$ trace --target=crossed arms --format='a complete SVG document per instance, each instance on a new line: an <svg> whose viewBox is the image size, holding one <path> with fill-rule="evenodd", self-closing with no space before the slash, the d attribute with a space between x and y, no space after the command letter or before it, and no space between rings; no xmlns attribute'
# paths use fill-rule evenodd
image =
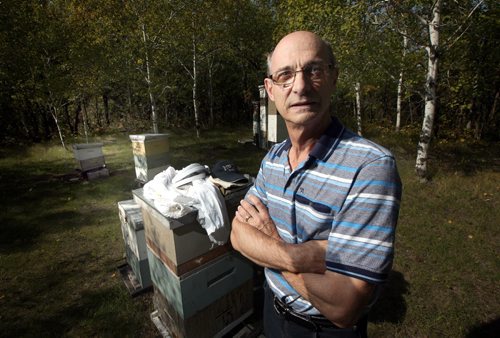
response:
<svg viewBox="0 0 500 338"><path fill-rule="evenodd" d="M325 258L327 245L327 240L315 240L297 244L292 244L284 242L279 235L266 207L257 197L250 195L248 201L242 200L232 224L231 241L234 248L255 263L261 266L280 270L285 279L301 296L309 301L327 318L339 327L349 327L354 325L371 299L375 286L364 281L326 270Z"/></svg>

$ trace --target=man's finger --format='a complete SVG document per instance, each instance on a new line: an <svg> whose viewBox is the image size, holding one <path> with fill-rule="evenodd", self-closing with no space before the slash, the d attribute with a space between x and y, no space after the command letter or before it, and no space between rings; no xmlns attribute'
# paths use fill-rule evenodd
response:
<svg viewBox="0 0 500 338"><path fill-rule="evenodd" d="M268 210L267 208L261 201L258 197L252 195L248 196L252 203L254 208L256 208L258 212L262 215L267 216L268 214Z"/></svg>

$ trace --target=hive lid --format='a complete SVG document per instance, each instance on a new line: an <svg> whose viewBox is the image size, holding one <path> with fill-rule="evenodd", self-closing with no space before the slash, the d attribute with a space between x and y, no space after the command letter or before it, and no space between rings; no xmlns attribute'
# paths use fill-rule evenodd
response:
<svg viewBox="0 0 500 338"><path fill-rule="evenodd" d="M130 140L133 142L142 142L150 140L154 140L159 139L168 138L169 134L168 133L158 134L149 133L145 134L141 134L133 135L129 135Z"/></svg>

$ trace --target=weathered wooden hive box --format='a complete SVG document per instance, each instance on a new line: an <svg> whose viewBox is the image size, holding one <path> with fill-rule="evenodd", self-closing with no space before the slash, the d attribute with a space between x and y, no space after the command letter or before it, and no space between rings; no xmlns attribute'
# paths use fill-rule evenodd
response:
<svg viewBox="0 0 500 338"><path fill-rule="evenodd" d="M251 264L233 250L179 277L156 256L149 250L148 253L154 288L153 303L162 321L172 336L195 338L221 336L252 314L253 310L253 283L252 279L253 271Z"/></svg>
<svg viewBox="0 0 500 338"><path fill-rule="evenodd" d="M74 156L78 164L79 169L85 172L95 169L101 168L105 166L105 161L102 149L104 143L89 143L87 144L74 144L72 145Z"/></svg>
<svg viewBox="0 0 500 338"><path fill-rule="evenodd" d="M134 201L141 207L144 222L146 241L148 249L153 252L177 275L181 275L202 264L221 255L229 250L229 245L213 247L211 242L205 230L196 220L197 214L196 210L178 219L167 218L156 209L150 200L146 199L143 194L143 188L133 190Z"/></svg>
<svg viewBox="0 0 500 338"><path fill-rule="evenodd" d="M150 270L148 260L144 226L141 209L139 205L132 200L127 200L118 202L119 216L121 223L121 228L125 246L125 250L127 262L132 270L137 280L140 284L142 288L149 288L152 284Z"/></svg>
<svg viewBox="0 0 500 338"><path fill-rule="evenodd" d="M133 154L134 158L136 177L140 182L147 182L155 177L155 175L164 170L169 166L169 143L168 134L139 134L129 136L132 143Z"/></svg>
<svg viewBox="0 0 500 338"><path fill-rule="evenodd" d="M213 246L205 230L197 221L197 210L177 219L169 218L160 213L154 206L152 202L144 197L142 189L135 189L133 193L134 199L141 208L144 222L148 259L154 291L154 304L161 320L174 337L213 337L229 330L250 315L253 310L253 267L249 261L235 252L229 243L221 246ZM226 197L226 205L231 219L234 215L237 205L248 189L244 189Z"/></svg>

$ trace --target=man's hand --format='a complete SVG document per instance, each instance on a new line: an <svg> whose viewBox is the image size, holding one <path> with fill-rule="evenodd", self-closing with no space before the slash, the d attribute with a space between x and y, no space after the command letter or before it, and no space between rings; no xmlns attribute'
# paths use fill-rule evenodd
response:
<svg viewBox="0 0 500 338"><path fill-rule="evenodd" d="M327 240L313 240L298 244L293 244L283 241L279 235L275 225L270 216L267 208L256 196L250 195L247 200L241 201L233 221L233 227L231 238L234 247L243 254L256 263L260 265L273 268L284 271L289 271L295 273L303 272L322 273L326 271L325 257L327 244ZM246 230L245 227L251 228Z"/></svg>
<svg viewBox="0 0 500 338"><path fill-rule="evenodd" d="M245 200L241 201L236 214L237 219L241 222L244 222L250 224L258 230L275 239L281 240L281 237L279 235L266 207L260 200L260 199L252 195L249 196L249 201Z"/></svg>

